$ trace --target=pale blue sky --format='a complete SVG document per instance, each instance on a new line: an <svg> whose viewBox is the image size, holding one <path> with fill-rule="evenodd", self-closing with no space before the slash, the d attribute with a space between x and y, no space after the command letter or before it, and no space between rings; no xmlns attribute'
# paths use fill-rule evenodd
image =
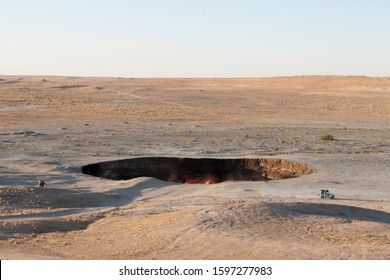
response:
<svg viewBox="0 0 390 280"><path fill-rule="evenodd" d="M390 1L384 0L257 0L116 0L77 0L28 0L0 1L0 74L145 77L259 77L297 75L351 75L390 76Z"/></svg>

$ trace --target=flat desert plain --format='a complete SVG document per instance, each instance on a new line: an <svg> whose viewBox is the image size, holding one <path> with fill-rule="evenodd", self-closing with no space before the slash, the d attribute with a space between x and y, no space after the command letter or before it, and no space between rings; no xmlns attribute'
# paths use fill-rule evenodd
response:
<svg viewBox="0 0 390 280"><path fill-rule="evenodd" d="M246 79L152 79L0 76L0 259L390 259L390 78L317 76ZM139 177L127 180L113 180L82 174L82 165L107 161L140 157L216 158L221 159L244 158L284 159L304 164L312 169L312 173L289 179L254 181L226 181L212 184L168 182L151 177ZM319 199L320 189L327 189L336 195L336 199ZM37 187L38 179L47 182L46 187ZM332 135L334 140L321 140L322 135Z"/></svg>

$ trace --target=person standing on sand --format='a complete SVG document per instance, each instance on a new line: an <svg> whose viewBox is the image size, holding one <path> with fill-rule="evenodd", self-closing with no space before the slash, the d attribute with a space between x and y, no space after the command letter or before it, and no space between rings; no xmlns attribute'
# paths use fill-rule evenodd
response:
<svg viewBox="0 0 390 280"><path fill-rule="evenodd" d="M46 186L46 182L42 180L39 180L38 182L38 186L41 187L45 187Z"/></svg>

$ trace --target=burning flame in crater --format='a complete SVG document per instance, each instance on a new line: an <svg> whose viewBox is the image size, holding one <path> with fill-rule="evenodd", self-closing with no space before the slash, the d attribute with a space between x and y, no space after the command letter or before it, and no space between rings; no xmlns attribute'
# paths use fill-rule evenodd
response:
<svg viewBox="0 0 390 280"><path fill-rule="evenodd" d="M212 184L212 182L213 184L212 179L208 179L203 183L206 184Z"/></svg>
<svg viewBox="0 0 390 280"><path fill-rule="evenodd" d="M199 179L195 179L191 180L190 178L190 180L184 179L183 182L185 184L213 184L213 179L211 178L207 178L209 179L203 179L205 180Z"/></svg>

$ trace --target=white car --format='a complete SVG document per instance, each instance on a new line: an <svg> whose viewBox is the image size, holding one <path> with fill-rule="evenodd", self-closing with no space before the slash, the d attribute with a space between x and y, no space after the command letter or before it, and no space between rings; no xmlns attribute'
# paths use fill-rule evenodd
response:
<svg viewBox="0 0 390 280"><path fill-rule="evenodd" d="M321 190L320 193L320 198L325 199L323 198L327 198L334 199L335 197L335 195L330 193L329 190Z"/></svg>

